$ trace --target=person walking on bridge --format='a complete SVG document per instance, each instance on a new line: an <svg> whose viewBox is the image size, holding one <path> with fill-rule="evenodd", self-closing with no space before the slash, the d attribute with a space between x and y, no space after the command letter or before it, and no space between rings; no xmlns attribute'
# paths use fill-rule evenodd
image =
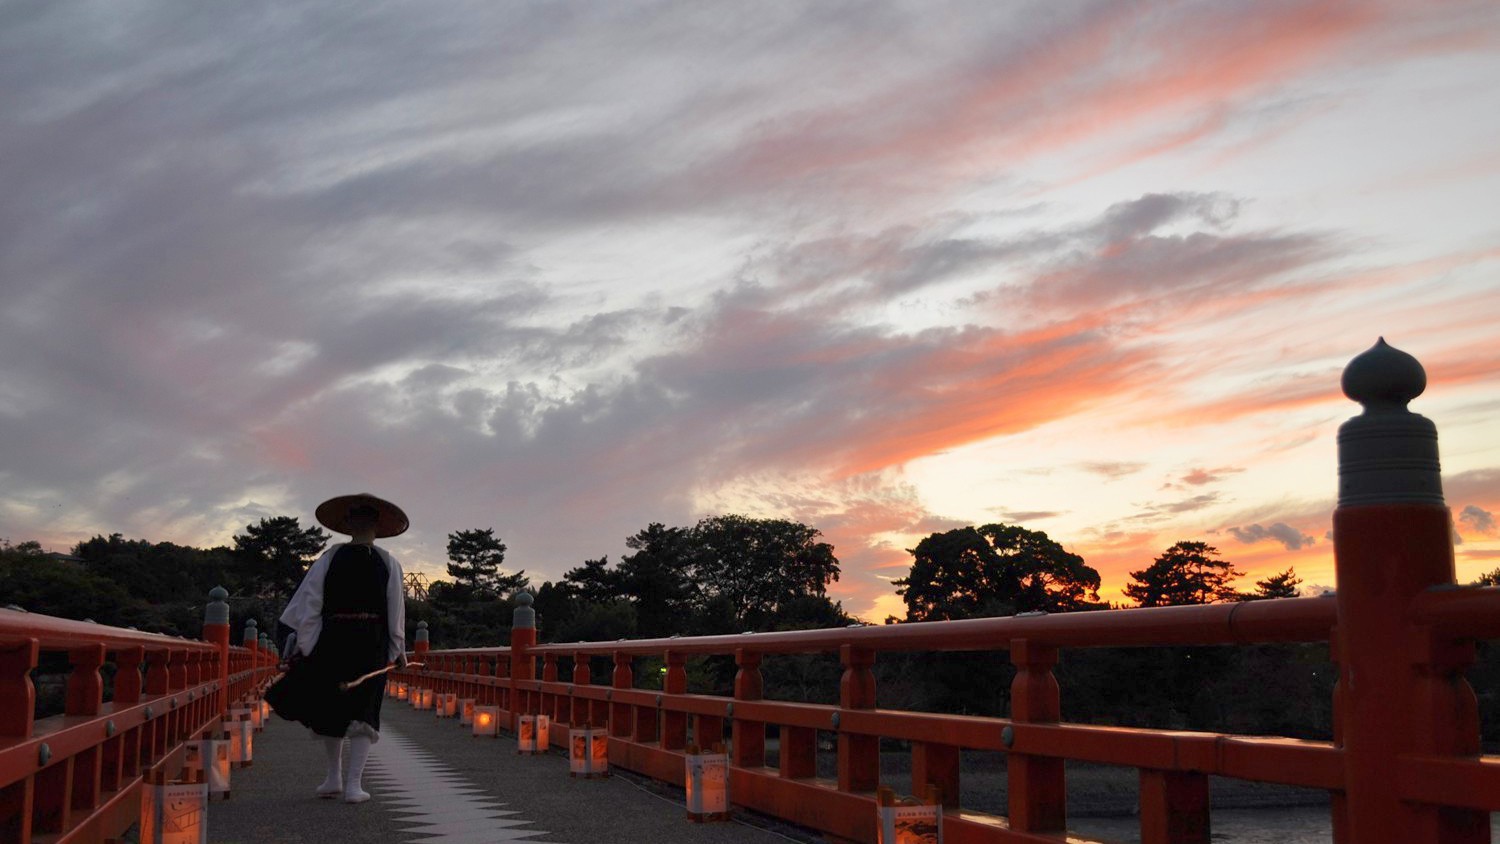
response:
<svg viewBox="0 0 1500 844"><path fill-rule="evenodd" d="M375 496L363 493L333 497L316 507L316 521L335 532L351 535L351 541L331 546L311 565L280 618L279 631L286 631L288 668L284 677L267 691L266 698L280 716L306 724L324 742L328 764L326 777L315 791L320 798L342 797L346 803L361 803L371 798L362 788L362 773L372 743L378 740L386 674L359 679L390 665L406 665L403 577L401 566L389 552L374 545L374 539L396 536L407 530L410 521L399 507ZM346 737L350 747L347 775L342 769L342 748Z"/></svg>

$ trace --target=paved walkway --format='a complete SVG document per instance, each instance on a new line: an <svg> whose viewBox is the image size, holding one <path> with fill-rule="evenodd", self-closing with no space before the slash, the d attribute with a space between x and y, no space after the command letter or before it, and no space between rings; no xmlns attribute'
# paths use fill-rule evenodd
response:
<svg viewBox="0 0 1500 844"><path fill-rule="evenodd" d="M312 792L324 773L323 748L299 725L275 719L256 737L254 765L233 771L231 799L210 804L208 840L224 844L378 842L428 842L450 844L527 841L549 844L634 844L778 844L822 841L812 834L756 816L742 815L737 822L698 824L686 820L681 791L625 774L590 780L569 778L566 759L559 754L517 756L514 738L476 739L454 719L439 719L389 699L384 704L382 740L373 746L364 783L374 799L360 806L316 798Z"/></svg>

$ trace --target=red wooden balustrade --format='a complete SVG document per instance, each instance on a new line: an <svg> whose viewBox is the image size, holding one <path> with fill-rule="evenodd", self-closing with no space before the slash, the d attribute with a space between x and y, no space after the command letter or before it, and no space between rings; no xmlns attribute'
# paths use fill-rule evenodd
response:
<svg viewBox="0 0 1500 844"><path fill-rule="evenodd" d="M913 789L939 786L945 804L944 835L949 843L1063 841L1067 820L1064 761L1076 760L1138 769L1141 839L1146 844L1198 844L1210 840L1209 775L1328 790L1335 836L1340 844L1489 842L1491 813L1500 809L1500 757L1481 755L1476 698L1464 677L1477 640L1500 638L1500 589L1455 586L1450 520L1438 479L1435 429L1404 406L1426 384L1419 363L1381 342L1345 370L1344 391L1366 408L1340 431L1340 499L1333 523L1338 596L823 630L615 642L535 645L530 595L519 596L511 647L424 652L425 666L400 673L403 679L500 705L504 725L516 714L547 713L556 723L550 739L561 746L569 724L608 725L610 764L681 785L686 741L710 745L732 723L732 802L853 841L876 841L874 804L880 739L910 741ZM1333 742L1061 723L1061 690L1052 668L1067 649L1276 643L1327 643L1338 671ZM878 709L873 666L881 655L904 651L1007 651L1015 667L1009 719ZM766 654L838 653L845 668L837 706L765 700L760 665ZM1008 753L1008 815L991 817L960 806L960 755L966 749ZM732 698L686 693L686 659L706 655L732 656L739 667ZM662 691L636 688L630 665L636 656L661 657L665 666ZM837 738L837 779L817 779L815 759L820 730ZM610 686L590 684L591 657L609 657L615 666ZM780 729L779 765L766 767L765 726ZM573 660L572 677L559 677L560 657Z"/></svg>
<svg viewBox="0 0 1500 844"><path fill-rule="evenodd" d="M249 697L274 675L274 657L257 647L230 647L226 606L216 601L224 621L205 624L202 642L0 608L0 844L31 842L96 842L116 838L139 819L142 782L170 780L182 770L185 743L215 729L230 703ZM30 675L45 652L65 653L70 664L63 715L35 718L36 690ZM107 701L101 668L114 664L113 693Z"/></svg>

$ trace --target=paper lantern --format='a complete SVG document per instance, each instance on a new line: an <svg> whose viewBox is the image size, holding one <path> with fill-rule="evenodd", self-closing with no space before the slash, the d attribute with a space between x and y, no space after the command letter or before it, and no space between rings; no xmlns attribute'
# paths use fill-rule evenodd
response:
<svg viewBox="0 0 1500 844"><path fill-rule="evenodd" d="M229 749L230 761L240 767L248 767L252 765L253 755L253 725L247 717L236 720L230 719L225 722L229 741Z"/></svg>
<svg viewBox="0 0 1500 844"><path fill-rule="evenodd" d="M498 735L498 706L475 706L471 733L475 736L488 736L493 737Z"/></svg>
<svg viewBox="0 0 1500 844"><path fill-rule="evenodd" d="M435 691L430 688L421 688L413 690L415 696L413 706L418 710L429 710L434 707Z"/></svg>
<svg viewBox="0 0 1500 844"><path fill-rule="evenodd" d="M262 730L264 725L264 714L260 706L260 701L250 701L248 705L250 719L256 732Z"/></svg>
<svg viewBox="0 0 1500 844"><path fill-rule="evenodd" d="M222 794L227 800L230 789L230 741L211 738L186 742L184 770L191 781L206 783L209 795Z"/></svg>
<svg viewBox="0 0 1500 844"><path fill-rule="evenodd" d="M546 715L521 715L518 720L518 753L544 753L548 751L550 744L550 718Z"/></svg>
<svg viewBox="0 0 1500 844"><path fill-rule="evenodd" d="M586 727L569 730L569 742L570 776L595 777L608 776L608 736L606 730Z"/></svg>
<svg viewBox="0 0 1500 844"><path fill-rule="evenodd" d="M437 695L435 707L435 716L439 718L448 718L455 717L457 713L457 696L453 693L444 693Z"/></svg>
<svg viewBox="0 0 1500 844"><path fill-rule="evenodd" d="M943 844L942 806L935 789L929 801L922 802L912 798L897 800L890 788L881 788L877 793L876 807L878 815L878 844Z"/></svg>
<svg viewBox="0 0 1500 844"><path fill-rule="evenodd" d="M261 726L263 726L269 722L272 711L270 704L266 700L262 699L259 703L261 715Z"/></svg>
<svg viewBox="0 0 1500 844"><path fill-rule="evenodd" d="M472 726L476 701L472 698L464 698L459 701L459 708L458 706L460 724L466 726Z"/></svg>
<svg viewBox="0 0 1500 844"><path fill-rule="evenodd" d="M403 682L395 683L395 697L399 700L403 701L408 700L408 685Z"/></svg>
<svg viewBox="0 0 1500 844"><path fill-rule="evenodd" d="M711 752L703 753L690 744L685 755L685 781L687 816L694 821L717 820L728 820L728 781L729 759L721 746L716 745Z"/></svg>
<svg viewBox="0 0 1500 844"><path fill-rule="evenodd" d="M196 783L142 784L139 840L144 844L208 844L207 821L208 783Z"/></svg>

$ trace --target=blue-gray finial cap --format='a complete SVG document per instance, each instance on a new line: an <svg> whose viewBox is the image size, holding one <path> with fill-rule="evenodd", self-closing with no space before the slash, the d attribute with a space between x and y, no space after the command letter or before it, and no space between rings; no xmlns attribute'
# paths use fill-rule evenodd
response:
<svg viewBox="0 0 1500 844"><path fill-rule="evenodd" d="M243 645L257 644L259 640L258 625L256 619L252 618L246 621L242 641Z"/></svg>
<svg viewBox="0 0 1500 844"><path fill-rule="evenodd" d="M422 642L429 641L429 633L427 621L419 621L416 626L415 641Z"/></svg>
<svg viewBox="0 0 1500 844"><path fill-rule="evenodd" d="M1426 372L1414 356L1388 345L1382 336L1376 344L1350 361L1342 374L1342 389L1347 397L1365 406L1366 412L1403 411L1409 402L1423 393L1426 386Z"/></svg>
<svg viewBox="0 0 1500 844"><path fill-rule="evenodd" d="M529 629L535 627L535 611L532 607L535 598L530 592L522 590L515 597L516 606L513 612L512 623L512 628L520 628Z"/></svg>
<svg viewBox="0 0 1500 844"><path fill-rule="evenodd" d="M229 592L221 586L217 586L209 591L210 602L205 609L204 624L220 624L227 625L229 621L229 607L226 601Z"/></svg>
<svg viewBox="0 0 1500 844"><path fill-rule="evenodd" d="M1346 421L1339 429L1339 507L1404 504L1422 504L1445 506L1442 490L1436 426L1428 419L1407 409L1407 403L1425 391L1426 373L1414 356L1390 346L1381 338L1375 345L1350 361L1342 376L1344 394L1365 407L1363 413Z"/></svg>

